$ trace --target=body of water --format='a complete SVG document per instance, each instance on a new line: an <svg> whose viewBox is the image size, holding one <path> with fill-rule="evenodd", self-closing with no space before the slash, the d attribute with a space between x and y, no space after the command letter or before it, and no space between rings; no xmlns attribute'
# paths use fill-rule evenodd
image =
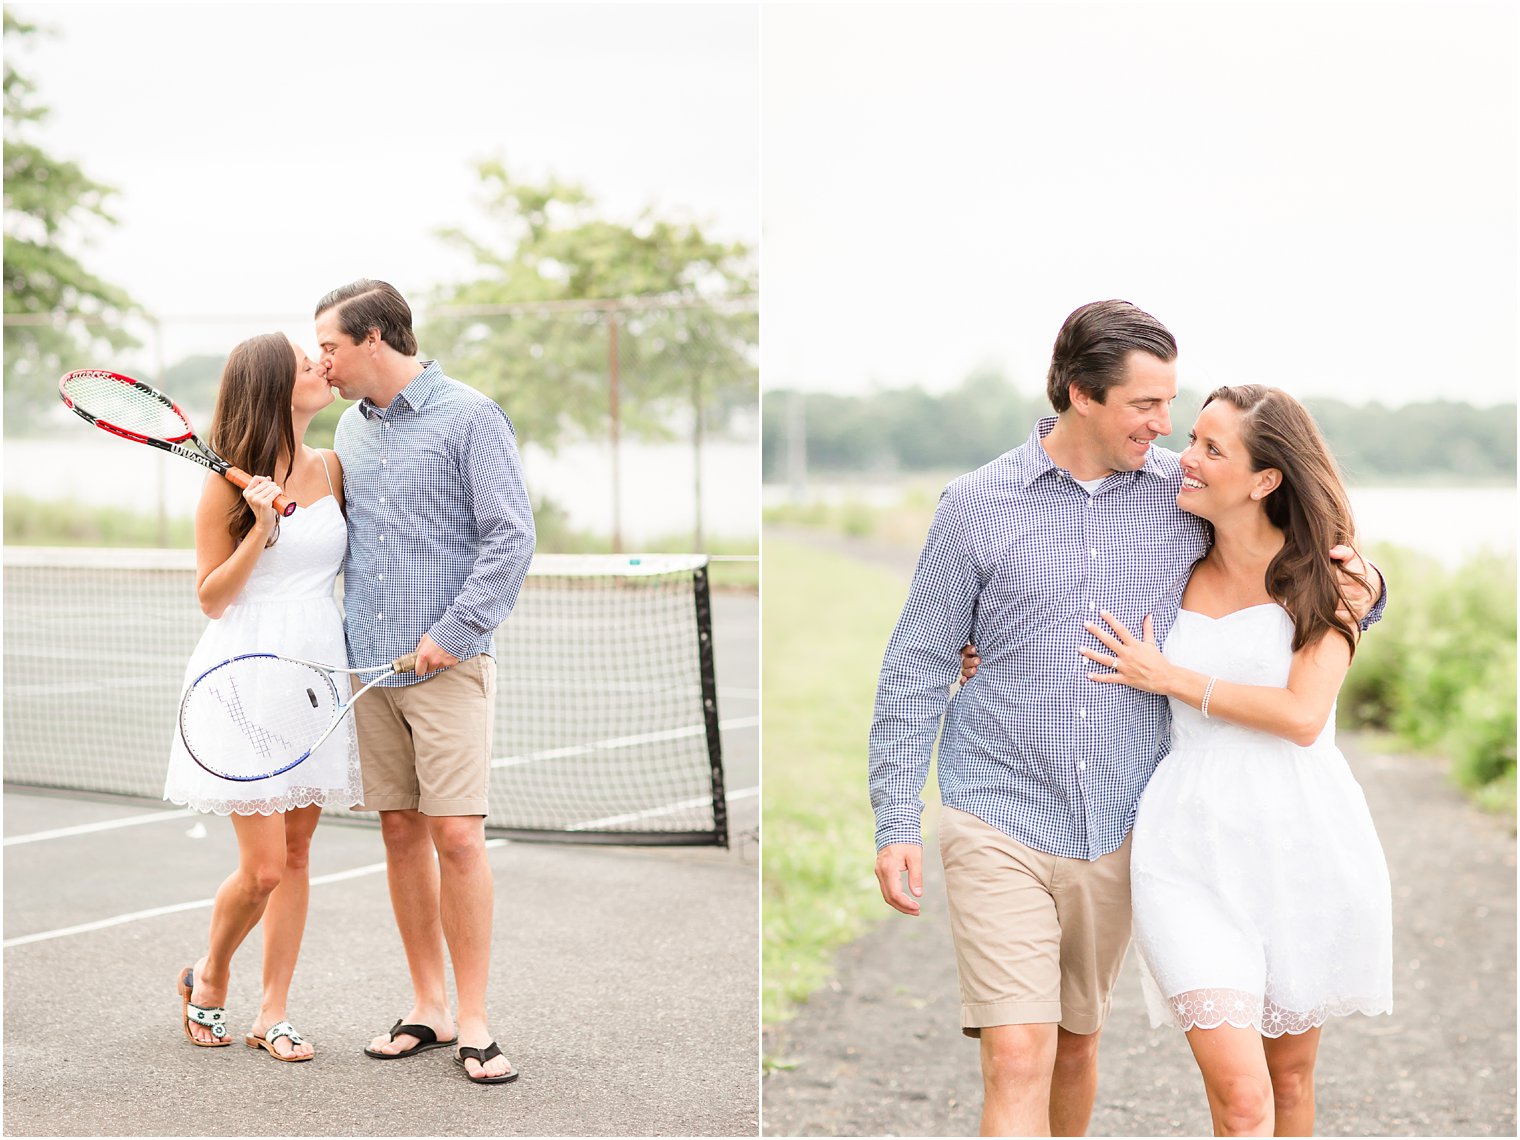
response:
<svg viewBox="0 0 1520 1140"><path fill-rule="evenodd" d="M77 436L60 442L38 439L4 439L4 492L46 501L72 500L89 506L114 506L152 514L162 507L170 517L193 517L205 475L203 468L146 446L118 440L81 424ZM696 467L692 445L625 443L620 450L620 513L625 548L693 533L697 515ZM576 443L553 454L530 445L523 450L524 475L532 497L549 499L567 514L574 529L610 536L613 518L612 461L608 446ZM759 532L759 444L755 441L718 439L704 444L701 465L701 514L706 539L754 540Z"/></svg>

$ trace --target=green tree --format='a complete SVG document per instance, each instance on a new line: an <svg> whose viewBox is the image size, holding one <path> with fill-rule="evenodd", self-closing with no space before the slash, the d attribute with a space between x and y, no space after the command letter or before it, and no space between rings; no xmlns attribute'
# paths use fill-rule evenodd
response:
<svg viewBox="0 0 1520 1140"><path fill-rule="evenodd" d="M6 46L4 68L4 310L5 316L58 314L55 320L39 324L8 323L6 330L4 389L7 430L26 427L40 410L56 401L56 380L61 373L80 365L98 345L117 351L139 343L117 323L138 308L126 292L89 272L67 248L85 239L90 224L117 224L105 205L116 191L87 177L76 163L55 159L29 137L32 128L46 118L49 110L38 101L36 85L12 66L17 46L39 32L37 26L20 21L7 8L2 19Z"/></svg>
<svg viewBox="0 0 1520 1140"><path fill-rule="evenodd" d="M479 163L489 229L483 238L452 227L440 235L471 252L479 273L473 279L441 289L432 299L434 314L418 331L422 350L443 360L449 372L496 398L509 411L523 438L552 448L566 433L602 437L610 415L609 378L615 361L619 382L619 417L624 433L648 439L668 438L671 419L700 406L706 426L717 424L734 408L753 405L757 394L758 315L748 299L756 287L752 253L744 244L713 241L696 224L659 218L647 211L631 225L608 220L583 188L551 180L538 185L514 180L499 161Z"/></svg>

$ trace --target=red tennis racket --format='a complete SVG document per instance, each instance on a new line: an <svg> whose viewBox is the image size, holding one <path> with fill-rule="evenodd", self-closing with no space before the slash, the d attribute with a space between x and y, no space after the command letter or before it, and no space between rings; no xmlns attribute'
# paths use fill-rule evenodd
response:
<svg viewBox="0 0 1520 1140"><path fill-rule="evenodd" d="M244 489L252 480L247 473L224 460L197 436L185 413L168 396L133 378L107 371L89 369L72 371L60 379L59 390L64 404L89 423L119 437L152 446L200 464ZM274 499L273 508L284 517L296 510L296 503L282 495Z"/></svg>

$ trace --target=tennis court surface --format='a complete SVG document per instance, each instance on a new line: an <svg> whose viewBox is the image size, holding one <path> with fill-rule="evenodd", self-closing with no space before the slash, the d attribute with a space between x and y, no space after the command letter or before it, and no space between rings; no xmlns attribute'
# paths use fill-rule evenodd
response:
<svg viewBox="0 0 1520 1140"><path fill-rule="evenodd" d="M757 601L753 595L717 593L712 623L732 847L641 848L491 840L496 889L490 1006L493 1031L523 1077L509 1086L473 1087L443 1049L388 1063L367 1059L360 1048L407 1011L410 987L388 900L379 830L358 821L324 820L313 843L311 909L288 1014L318 1052L311 1064L281 1064L240 1042L257 1005L260 950L257 929L237 955L227 1006L235 1044L225 1049L196 1049L180 1030L174 971L203 954L211 896L236 859L228 821L138 801L91 798L7 786L4 798L4 1128L10 1135L755 1135L758 1127L757 1018Z"/></svg>

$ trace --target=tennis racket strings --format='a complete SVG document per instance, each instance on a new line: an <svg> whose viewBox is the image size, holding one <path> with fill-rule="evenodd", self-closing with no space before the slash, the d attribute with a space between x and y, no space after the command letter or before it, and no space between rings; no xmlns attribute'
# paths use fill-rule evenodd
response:
<svg viewBox="0 0 1520 1140"><path fill-rule="evenodd" d="M85 370L72 373L63 380L60 386L62 392L76 405L87 410L99 420L104 420L118 427L147 437L171 440L181 439L191 434L191 428L175 408L147 390L123 382L106 372Z"/></svg>
<svg viewBox="0 0 1520 1140"><path fill-rule="evenodd" d="M180 719L182 737L192 757L215 774L231 780L257 780L289 770L313 751L343 711L343 702L329 674L301 662L268 655L252 655L228 661L197 680L184 697Z"/></svg>

